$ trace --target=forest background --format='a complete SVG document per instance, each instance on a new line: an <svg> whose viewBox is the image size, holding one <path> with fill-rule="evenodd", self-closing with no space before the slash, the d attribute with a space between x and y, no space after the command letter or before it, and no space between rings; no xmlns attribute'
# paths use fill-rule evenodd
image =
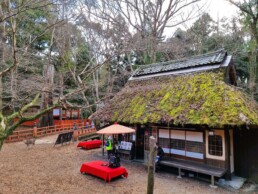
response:
<svg viewBox="0 0 258 194"><path fill-rule="evenodd" d="M232 55L237 72L238 81L237 85L249 94L253 99L258 100L257 52L258 48L258 9L257 0L246 0L242 1L230 0L224 0L236 7L238 11L233 17L213 19L209 14L208 10L213 10L206 1L200 0L50 0L1 0L0 5L0 149L4 140L22 123L40 117L40 126L45 126L53 124L53 108L61 108L74 107L82 109L81 117L86 118L104 105L109 100L123 87L134 70L141 65L172 60L213 51L224 48ZM38 104L41 109L33 115L25 115L26 110ZM14 118L19 118L19 122L14 122Z"/></svg>

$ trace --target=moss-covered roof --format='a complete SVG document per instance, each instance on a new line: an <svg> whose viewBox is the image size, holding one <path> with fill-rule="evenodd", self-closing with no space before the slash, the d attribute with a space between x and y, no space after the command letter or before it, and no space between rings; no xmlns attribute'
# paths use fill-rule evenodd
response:
<svg viewBox="0 0 258 194"><path fill-rule="evenodd" d="M232 86L225 83L223 73L219 72L205 72L195 74L176 76L165 76L142 80L129 81L125 87L102 109L98 111L93 115L93 119L122 122L127 123L144 123L149 122L154 123L158 123L161 119L172 122L175 124L205 124L209 126L238 125L248 124L253 125L258 125L258 107L254 100L250 99L245 93L238 88Z"/></svg>

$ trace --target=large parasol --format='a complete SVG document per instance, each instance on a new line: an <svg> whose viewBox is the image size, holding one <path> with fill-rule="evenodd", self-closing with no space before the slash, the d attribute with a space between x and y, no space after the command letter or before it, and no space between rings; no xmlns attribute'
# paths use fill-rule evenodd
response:
<svg viewBox="0 0 258 194"><path fill-rule="evenodd" d="M96 133L101 134L102 134L102 156L104 156L104 134L111 134L109 135L117 134L134 133L135 133L135 130L131 128L121 125L117 124L118 123L114 123L114 124L104 128L96 132Z"/></svg>
<svg viewBox="0 0 258 194"><path fill-rule="evenodd" d="M120 125L116 123L114 123L114 124L102 129L96 132L99 134L120 134L131 133L135 133L135 130L131 128L121 125Z"/></svg>

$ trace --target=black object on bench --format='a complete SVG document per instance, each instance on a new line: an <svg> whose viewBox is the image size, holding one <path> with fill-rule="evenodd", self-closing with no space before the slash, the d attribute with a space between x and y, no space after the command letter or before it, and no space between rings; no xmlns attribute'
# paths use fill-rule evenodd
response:
<svg viewBox="0 0 258 194"><path fill-rule="evenodd" d="M181 178L181 171L182 169L191 171L208 175L212 176L211 177L211 187L215 187L214 181L214 177L221 177L225 174L227 170L225 169L213 167L206 165L202 163L198 163L189 161L173 159L172 160L168 160L164 159L159 162L159 165L166 166L168 166L178 168L178 178Z"/></svg>

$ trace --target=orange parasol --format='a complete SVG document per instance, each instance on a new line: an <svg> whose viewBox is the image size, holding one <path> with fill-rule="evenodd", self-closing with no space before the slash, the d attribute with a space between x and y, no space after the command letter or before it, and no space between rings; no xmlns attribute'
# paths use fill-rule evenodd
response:
<svg viewBox="0 0 258 194"><path fill-rule="evenodd" d="M121 125L120 125L116 123L114 123L114 124L100 130L95 133L102 134L120 134L131 133L135 133L135 130L131 128Z"/></svg>

